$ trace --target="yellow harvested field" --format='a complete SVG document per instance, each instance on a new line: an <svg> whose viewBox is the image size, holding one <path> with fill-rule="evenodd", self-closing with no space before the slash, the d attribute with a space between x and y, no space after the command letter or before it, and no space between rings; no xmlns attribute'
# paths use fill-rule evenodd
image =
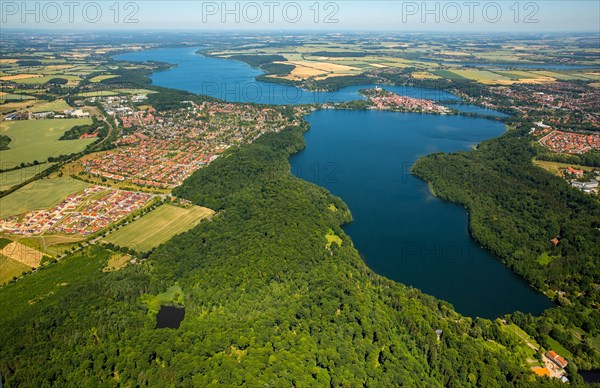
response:
<svg viewBox="0 0 600 388"><path fill-rule="evenodd" d="M597 87L600 88L600 82L596 83L590 83L589 85L593 87Z"/></svg>
<svg viewBox="0 0 600 388"><path fill-rule="evenodd" d="M496 85L511 85L517 83L531 83L536 84L554 82L556 79L549 77L541 76L519 79L511 79L500 74L485 70L474 70L452 69L451 72L468 79L476 81L483 84ZM527 72L520 72L523 76ZM519 73L517 72L510 72L513 73Z"/></svg>
<svg viewBox="0 0 600 388"><path fill-rule="evenodd" d="M382 64L376 63L369 63L369 67L370 66L378 68L385 68L390 66Z"/></svg>
<svg viewBox="0 0 600 388"><path fill-rule="evenodd" d="M29 74L21 73L23 74L19 74L13 75L0 77L1 82L2 81L7 81L24 79L33 78L38 78L44 76L40 74Z"/></svg>
<svg viewBox="0 0 600 388"><path fill-rule="evenodd" d="M0 63L2 64L6 64L15 63L19 60L15 59L3 58L4 59L0 59Z"/></svg>
<svg viewBox="0 0 600 388"><path fill-rule="evenodd" d="M414 72L412 73L412 77L418 79L437 79L442 78L438 76L429 72L423 72L425 71L421 72Z"/></svg>
<svg viewBox="0 0 600 388"><path fill-rule="evenodd" d="M564 177L564 170L569 167L585 171L591 171L594 169L593 167L577 165L575 164L555 162L546 161L538 160L534 160L533 164L539 167L544 169L549 172L560 177Z"/></svg>
<svg viewBox="0 0 600 388"><path fill-rule="evenodd" d="M96 83L109 79L118 77L118 75L108 74L106 75L101 75L94 77L90 79L90 82L95 83Z"/></svg>
<svg viewBox="0 0 600 388"><path fill-rule="evenodd" d="M327 74L324 71L307 67L300 66L296 66L291 72L290 74L286 76L281 78L289 79L291 80L304 79L317 76Z"/></svg>
<svg viewBox="0 0 600 388"><path fill-rule="evenodd" d="M38 267L43 256L42 252L41 252L14 241L4 247L0 253L1 254L9 258L31 267Z"/></svg>
<svg viewBox="0 0 600 388"><path fill-rule="evenodd" d="M319 76L326 79L328 76L351 75L360 72L360 68L332 63L325 62L309 61L302 61L273 62L275 63L284 64L290 64L296 66L288 76L282 78L295 80L300 79L305 79L311 77L315 77Z"/></svg>
<svg viewBox="0 0 600 388"><path fill-rule="evenodd" d="M486 81L478 81L484 84L509 85L510 85L518 83L524 83L537 84L548 83L556 81L554 78L548 77L540 77L538 78L531 78L515 80L508 80Z"/></svg>

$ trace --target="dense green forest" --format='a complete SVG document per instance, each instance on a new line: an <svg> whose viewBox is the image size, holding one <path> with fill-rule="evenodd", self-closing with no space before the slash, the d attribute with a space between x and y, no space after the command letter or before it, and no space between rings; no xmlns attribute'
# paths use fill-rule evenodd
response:
<svg viewBox="0 0 600 388"><path fill-rule="evenodd" d="M7 386L162 386L189 386L232 385L299 387L326 386L448 386L453 387L561 384L547 380L536 382L516 352L521 344L505 334L498 322L462 317L448 304L370 272L340 226L351 218L344 203L323 189L291 176L287 157L303 147L302 127L291 127L278 134L266 134L253 143L233 150L188 178L176 194L220 211L214 218L158 247L147 259L116 271L102 272L112 252L96 245L0 289L0 371ZM185 305L185 317L179 329L155 329L155 310L148 301ZM339 241L327 245L327 235L337 234ZM167 289L180 291L170 299Z"/></svg>
<svg viewBox="0 0 600 388"><path fill-rule="evenodd" d="M537 154L537 147L524 131L515 130L499 138L482 143L475 151L450 154L433 154L418 160L412 169L414 173L430 182L435 193L440 197L466 206L470 213L470 231L475 238L499 257L511 268L536 287L556 299L561 308L547 310L540 319L515 313L515 320L530 333L546 344L550 336L572 351L578 366L588 368L600 366L600 350L595 342L600 336L600 315L598 309L600 294L598 283L600 276L600 205L596 199L571 187L561 179L533 165L531 161ZM561 241L556 246L550 241L554 237Z"/></svg>
<svg viewBox="0 0 600 388"><path fill-rule="evenodd" d="M242 54L237 55L231 55L228 59L240 61L244 62L253 67L259 67L265 64L271 63L277 61L285 62L288 60L284 56L280 55L258 55Z"/></svg>

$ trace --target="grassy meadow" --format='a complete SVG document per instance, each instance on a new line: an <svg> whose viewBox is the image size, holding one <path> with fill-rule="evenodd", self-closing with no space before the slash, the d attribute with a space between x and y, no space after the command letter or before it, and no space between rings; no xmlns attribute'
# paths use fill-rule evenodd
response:
<svg viewBox="0 0 600 388"><path fill-rule="evenodd" d="M17 165L23 162L30 163L36 160L40 162L46 161L51 156L57 156L79 152L83 150L89 144L95 141L95 139L59 140L62 135L73 126L91 124L93 120L86 118L82 119L58 119L28 120L8 122L3 122L0 126L0 134L7 135L12 139L9 150L0 151L0 157L2 164L7 167L11 164Z"/></svg>
<svg viewBox="0 0 600 388"><path fill-rule="evenodd" d="M80 191L89 186L89 184L69 177L61 177L63 178L43 179L35 181L6 196L1 199L2 205L0 208L0 218L4 218L10 216L20 214L30 210L48 208L57 204L66 197L71 194Z"/></svg>
<svg viewBox="0 0 600 388"><path fill-rule="evenodd" d="M175 235L187 231L199 223L204 218L208 217L214 213L211 209L195 206L188 208L183 208L170 205L162 205L141 218L109 235L104 241L121 246L129 247L141 252L145 252L155 247L168 240Z"/></svg>
<svg viewBox="0 0 600 388"><path fill-rule="evenodd" d="M32 178L39 173L49 168L56 163L44 163L37 165L23 168L0 173L0 191L6 190L27 180Z"/></svg>

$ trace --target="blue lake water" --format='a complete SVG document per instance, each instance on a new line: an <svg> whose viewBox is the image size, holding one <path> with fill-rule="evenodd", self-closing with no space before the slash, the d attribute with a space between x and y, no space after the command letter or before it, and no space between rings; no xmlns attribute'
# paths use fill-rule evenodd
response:
<svg viewBox="0 0 600 388"><path fill-rule="evenodd" d="M352 101L364 98L357 91L374 85L358 85L346 87L337 91L327 92L315 92L275 83L256 81L255 77L265 73L243 62L203 56L196 53L197 49L189 48L169 48L155 50L134 52L118 55L113 58L131 61L158 61L178 64L176 67L154 73L151 77L153 84L160 86L169 87L206 95L232 102L243 102L273 104L302 104ZM418 88L407 86L384 86L388 91L416 98L423 98L433 100L460 100L456 95L440 90Z"/></svg>
<svg viewBox="0 0 600 388"><path fill-rule="evenodd" d="M459 112L470 113L474 113L498 117L507 117L510 116L504 113L474 105L466 104L443 104L446 106L458 110Z"/></svg>
<svg viewBox="0 0 600 388"><path fill-rule="evenodd" d="M458 116L443 116L370 111L350 111L325 110L315 112L308 117L312 129L305 134L307 147L290 159L293 174L325 187L348 203L354 219L344 228L371 269L392 279L415 287L452 303L458 311L466 315L492 318L518 310L536 314L551 306L551 302L543 295L535 291L471 238L468 232L468 215L462 207L438 199L432 196L426 183L409 174L410 168L417 158L432 152L466 150L485 139L500 135L504 130L503 124L488 120Z"/></svg>
<svg viewBox="0 0 600 388"><path fill-rule="evenodd" d="M493 318L518 310L536 314L553 305L546 297L534 290L470 238L468 231L468 214L461 206L442 201L432 196L426 184L408 173L416 158L438 151L450 152L464 150L486 139L501 135L505 125L494 121L460 116L447 116L370 111L321 110L307 117L312 127L305 135L307 145L304 150L290 158L292 172L299 177L325 187L347 203L354 217L353 222L345 227L368 266L381 275L412 286L452 303L458 311L466 315ZM174 63L179 66L153 74L151 78L156 85L206 94L234 102L255 102L279 104L348 101L362 98L356 91L372 85L351 86L332 93L309 92L294 87L255 81L254 77L263 73L242 62L205 57L188 48L175 48L122 54L117 59L136 61L150 60ZM416 88L388 86L384 88L399 94L438 100L459 99L446 92Z"/></svg>

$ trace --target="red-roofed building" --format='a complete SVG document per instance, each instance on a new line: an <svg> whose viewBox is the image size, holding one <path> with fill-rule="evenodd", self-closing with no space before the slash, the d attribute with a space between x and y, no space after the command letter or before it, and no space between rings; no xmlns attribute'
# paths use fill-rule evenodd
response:
<svg viewBox="0 0 600 388"><path fill-rule="evenodd" d="M582 177L584 173L584 171L582 170L575 169L571 167L569 167L564 171L570 174L574 175L578 177Z"/></svg>
<svg viewBox="0 0 600 388"><path fill-rule="evenodd" d="M548 352L547 351L546 356L558 366L564 369L568 364L568 362L562 357L555 352L555 351L552 350Z"/></svg>

